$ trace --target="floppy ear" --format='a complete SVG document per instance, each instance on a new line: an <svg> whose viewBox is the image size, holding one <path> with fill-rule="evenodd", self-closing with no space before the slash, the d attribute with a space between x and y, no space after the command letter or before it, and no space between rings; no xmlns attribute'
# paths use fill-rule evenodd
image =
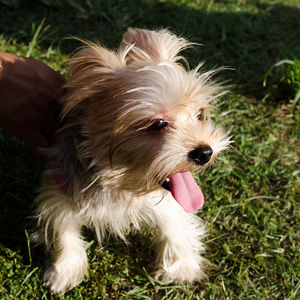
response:
<svg viewBox="0 0 300 300"><path fill-rule="evenodd" d="M108 78L112 74L114 69L125 65L125 62L121 60L120 56L113 51L111 51L95 43L79 40L85 45L69 60L70 72L70 77L65 86L66 90L66 95L63 100L64 104L63 115L64 116L76 106L83 101L92 97L99 92L99 88L104 80Z"/></svg>
<svg viewBox="0 0 300 300"><path fill-rule="evenodd" d="M179 52L191 46L191 44L183 38L180 38L171 33L167 30L153 31L141 29L135 29L129 28L127 32L124 34L122 42L121 49L123 48L126 53L126 62L129 64L135 61L140 61L157 62L165 60L172 62L176 62L183 57L178 56Z"/></svg>

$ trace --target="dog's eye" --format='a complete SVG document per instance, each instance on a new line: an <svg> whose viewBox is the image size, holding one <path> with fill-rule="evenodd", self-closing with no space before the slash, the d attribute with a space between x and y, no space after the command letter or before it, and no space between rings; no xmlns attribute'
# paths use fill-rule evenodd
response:
<svg viewBox="0 0 300 300"><path fill-rule="evenodd" d="M155 120L151 125L151 126L147 127L152 131L159 131L166 127L168 124L169 123L161 119L157 120Z"/></svg>
<svg viewBox="0 0 300 300"><path fill-rule="evenodd" d="M201 108L196 116L198 120L203 121L204 119L204 110L202 109Z"/></svg>

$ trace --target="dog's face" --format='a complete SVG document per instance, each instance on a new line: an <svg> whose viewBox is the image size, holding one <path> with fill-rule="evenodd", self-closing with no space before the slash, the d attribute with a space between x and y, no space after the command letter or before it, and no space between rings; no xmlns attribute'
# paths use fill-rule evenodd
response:
<svg viewBox="0 0 300 300"><path fill-rule="evenodd" d="M195 186L188 171L197 171L212 163L217 154L229 144L229 139L222 129L214 127L210 119L211 102L225 91L221 87L209 80L213 72L199 74L197 70L186 71L180 63L178 53L189 45L184 39L178 38L167 31L156 32L131 28L124 36L119 52L113 52L97 45L88 43L87 47L78 52L71 61L71 77L67 85L68 90L64 105L64 114L74 111L80 116L84 142L79 146L81 155L88 157L94 166L98 166L104 180L121 190L129 191L135 194L146 193L164 187L171 190L177 201L187 210L194 210L181 203L179 190L186 188L188 194ZM196 206L200 207L204 199L198 199Z"/></svg>

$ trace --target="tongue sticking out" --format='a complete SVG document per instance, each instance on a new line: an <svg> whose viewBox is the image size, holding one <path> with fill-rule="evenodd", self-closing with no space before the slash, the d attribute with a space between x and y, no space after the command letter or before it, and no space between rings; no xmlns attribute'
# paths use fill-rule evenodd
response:
<svg viewBox="0 0 300 300"><path fill-rule="evenodd" d="M174 174L169 177L170 183L171 192L176 201L180 204L187 213L190 213L199 209L203 206L204 201L204 197L201 190L193 178L192 174L189 172L178 173Z"/></svg>

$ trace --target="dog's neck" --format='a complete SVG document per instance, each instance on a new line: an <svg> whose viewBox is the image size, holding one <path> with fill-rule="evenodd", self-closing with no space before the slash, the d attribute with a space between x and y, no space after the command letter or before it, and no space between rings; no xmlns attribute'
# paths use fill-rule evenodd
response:
<svg viewBox="0 0 300 300"><path fill-rule="evenodd" d="M80 154L79 147L80 143L84 140L84 136L81 133L80 122L76 121L80 118L72 113L72 115L66 116L61 124L60 128L53 139L52 146L47 150L48 160L48 167L53 175L55 182L65 193L69 193L80 190L83 187L88 186L93 179L96 171L94 167L90 167L90 163L89 159L84 157Z"/></svg>

